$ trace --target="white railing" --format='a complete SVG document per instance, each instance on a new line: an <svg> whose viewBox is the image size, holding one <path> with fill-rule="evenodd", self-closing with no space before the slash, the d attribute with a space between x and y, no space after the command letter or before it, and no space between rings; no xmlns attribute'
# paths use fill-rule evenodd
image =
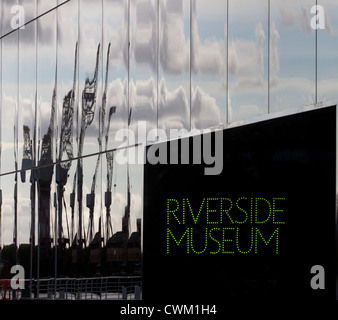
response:
<svg viewBox="0 0 338 320"><path fill-rule="evenodd" d="M25 289L20 291L18 295L20 299L48 299L52 300L56 299L73 300L137 300L141 299L141 276L125 276L127 277L115 276L109 277L77 278L55 278L39 279L25 280Z"/></svg>

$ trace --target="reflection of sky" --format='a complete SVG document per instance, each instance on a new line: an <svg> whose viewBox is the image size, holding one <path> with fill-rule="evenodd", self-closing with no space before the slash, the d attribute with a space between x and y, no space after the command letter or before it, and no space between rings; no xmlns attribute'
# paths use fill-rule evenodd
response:
<svg viewBox="0 0 338 320"><path fill-rule="evenodd" d="M35 69L35 34L30 26L20 32L20 52L17 54L16 32L2 40L2 168L2 172L14 170L13 132L17 94L17 62L19 58L20 98L18 145L20 160L22 156L22 124L33 125L32 119L35 91L35 73L37 69L38 119L40 138L46 133L50 117L50 107L55 78L55 61L58 61L57 77L58 85L57 131L60 135L60 119L63 97L72 89L75 45L79 40L79 68L77 74L77 102L81 103L81 96L86 76L92 77L95 68L97 45L101 43L96 115L93 123L86 132L84 153L98 152L99 112L104 85L107 47L111 43L109 66L105 131L110 106L118 106L112 118L108 148L117 147L113 140L116 130L127 126L128 106L132 107L131 127L136 128L137 120L146 120L148 129L155 127L158 119L160 128L207 128L226 122L228 110L229 121L242 120L267 113L269 103L272 112L313 103L315 98L315 33L310 27L312 1L305 0L293 1L277 0L271 1L271 25L268 29L267 0L229 0L229 39L227 44L227 3L223 0L193 0L190 14L190 0L161 0L160 5L154 0L131 0L129 85L128 80L128 56L127 52L128 32L127 2L104 0L104 11L93 1L81 1L79 18L76 0L58 8L58 47L55 46L55 11L48 14L38 22L38 67ZM318 30L318 100L337 100L338 73L338 3L334 0L318 1L327 7L326 30ZM14 182L12 177L2 178L6 217L11 216ZM137 215L141 213L142 175L135 167L132 172ZM86 159L84 195L89 192L97 157ZM120 206L117 211L124 207L126 192L126 174L118 173L118 195ZM8 32L11 16L7 14L10 2L3 0L3 32ZM29 195L29 182L21 190L21 202L19 210L27 206ZM96 188L101 196L105 189L106 162L102 156L102 183ZM33 1L25 3L27 21L34 16ZM40 0L38 8L39 13L51 8L56 1L51 4ZM73 164L67 186L67 198L71 192L75 165ZM74 155L77 155L76 134L74 129ZM270 95L268 98L268 81L270 77ZM96 215L100 214L98 205ZM102 29L102 11L104 22Z"/></svg>

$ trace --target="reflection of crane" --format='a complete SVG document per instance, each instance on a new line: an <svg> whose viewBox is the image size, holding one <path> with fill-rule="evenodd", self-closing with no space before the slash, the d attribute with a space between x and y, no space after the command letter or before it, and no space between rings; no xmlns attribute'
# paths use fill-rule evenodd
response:
<svg viewBox="0 0 338 320"><path fill-rule="evenodd" d="M30 135L30 129L27 125L23 125L23 130L24 140L23 151L22 166L21 177L21 181L24 183L26 180L26 170L32 167L33 163L32 154L32 141Z"/></svg>
<svg viewBox="0 0 338 320"><path fill-rule="evenodd" d="M36 151L36 120L33 129L33 140L31 139L30 132L30 127L26 125L23 125L23 135L24 139L23 154L22 165L21 180L23 184L26 180L26 170L35 167ZM30 188L30 204L31 204L30 241L30 294L32 294L33 264L34 258L35 236L35 209L36 187L36 175L34 170L31 171L30 180L31 185ZM37 108L35 108L35 120L36 116Z"/></svg>
<svg viewBox="0 0 338 320"><path fill-rule="evenodd" d="M106 218L106 240L107 240L112 236L113 232L111 220L110 209L111 204L112 200L112 191L111 193L112 187L113 165L113 151L107 151L108 145L109 134L110 124L112 114L114 114L116 110L116 106L112 106L114 107L111 107L109 113L107 129L105 139L105 149L106 153L107 169L107 190L105 193Z"/></svg>
<svg viewBox="0 0 338 320"><path fill-rule="evenodd" d="M63 241L62 218L62 203L64 200L64 186L66 185L68 177L68 172L71 166L71 160L73 157L73 121L75 98L76 83L77 61L77 52L78 46L76 42L75 55L74 70L73 83L73 87L64 98L63 103L62 114L62 118L60 138L60 142L58 160L59 163L56 166L56 181L58 185L58 218L59 222L58 237L60 242ZM62 160L64 152L66 153L68 160ZM68 231L68 240L70 239L69 230ZM73 221L73 215L72 217L72 223ZM68 219L67 221L67 227L68 225Z"/></svg>
<svg viewBox="0 0 338 320"><path fill-rule="evenodd" d="M126 265L128 257L127 246L128 241L130 232L130 203L131 205L130 198L130 188L129 169L129 165L128 163L127 172L128 185L127 194L127 204L125 208L125 212L123 217L122 220L122 231L123 251L123 263Z"/></svg>
<svg viewBox="0 0 338 320"><path fill-rule="evenodd" d="M125 212L123 217L122 220L122 232L123 252L123 264L127 264L128 257L127 246L128 241L130 232L130 207L131 203L130 190L129 166L129 162L128 160L127 167L127 178L128 182L127 187L127 204L125 208ZM132 109L130 109L128 119L128 127L130 126Z"/></svg>
<svg viewBox="0 0 338 320"><path fill-rule="evenodd" d="M77 187L78 195L77 193L79 216L79 242L81 246L83 241L82 236L82 200L83 178L83 162L82 158L83 146L85 134L87 127L91 124L93 120L96 107L96 95L98 75L99 54L100 50L100 43L97 50L96 64L93 79L91 80L87 77L85 81L85 85L84 89L82 93L82 110L81 129L80 133L78 153L77 174Z"/></svg>
<svg viewBox="0 0 338 320"><path fill-rule="evenodd" d="M21 182L26 182L26 170L27 170L33 167L33 153L32 142L30 134L30 129L27 125L23 125L24 146L23 147L22 169L21 174ZM31 173L30 181L31 183L30 197L31 205L31 238L30 240L33 247L35 243L35 178L33 173Z"/></svg>
<svg viewBox="0 0 338 320"><path fill-rule="evenodd" d="M87 195L87 206L90 210L89 222L88 229L88 240L90 244L93 239L93 231L94 229L93 220L95 201L95 195L96 181L99 164L101 159L102 147L102 138L104 129L106 109L107 95L108 74L109 68L109 62L110 48L111 44L109 43L107 51L106 73L105 76L105 85L102 100L102 107L100 110L99 135L98 139L99 147L99 152L96 164L95 171L92 182L91 193ZM108 128L109 128L111 117L115 111L117 107L111 107L110 109L108 123ZM111 224L110 218L107 217L107 224ZM107 139L108 141L107 132L106 137L106 150L107 148ZM101 224L98 229L101 230ZM98 237L101 239L101 233ZM106 197L106 201L107 203L107 194Z"/></svg>
<svg viewBox="0 0 338 320"><path fill-rule="evenodd" d="M53 147L54 125L54 119L56 104L56 85L57 81L55 72L55 85L53 91L51 110L50 121L49 126L47 132L42 139L40 160L38 162L37 176L38 186L38 196L39 200L38 207L39 216L38 214L39 222L39 244L42 245L42 250L46 253L49 248L51 239L50 234L50 196L51 184L53 172L53 161L52 157Z"/></svg>
<svg viewBox="0 0 338 320"><path fill-rule="evenodd" d="M1 253L2 251L2 189L0 189L0 264L2 261ZM2 145L0 142L0 173L1 171L1 161L2 149ZM1 129L0 132L0 141L2 141L1 134ZM2 118L1 112L0 110L0 115ZM0 185L1 187L1 183Z"/></svg>

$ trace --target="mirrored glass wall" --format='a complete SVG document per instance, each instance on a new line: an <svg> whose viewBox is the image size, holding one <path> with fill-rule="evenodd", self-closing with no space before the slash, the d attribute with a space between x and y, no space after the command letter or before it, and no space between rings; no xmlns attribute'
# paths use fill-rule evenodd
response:
<svg viewBox="0 0 338 320"><path fill-rule="evenodd" d="M102 275L141 275L141 226L143 210L143 174L142 167L144 145L160 139L187 134L190 130L225 126L282 111L301 108L305 106L338 101L338 6L335 0L303 0L297 1L245 0L74 0L0 0L0 119L0 253L0 277L8 278L11 265L22 264L38 289L30 290L38 294L40 283L37 279Z"/></svg>

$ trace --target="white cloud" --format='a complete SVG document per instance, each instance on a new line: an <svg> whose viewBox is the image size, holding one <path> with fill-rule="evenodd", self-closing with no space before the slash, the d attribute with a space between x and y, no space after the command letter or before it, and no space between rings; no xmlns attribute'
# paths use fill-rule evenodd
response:
<svg viewBox="0 0 338 320"><path fill-rule="evenodd" d="M192 16L192 27L191 34L192 48L191 57L192 67L192 72L196 73L209 74L218 74L224 72L224 67L226 62L225 51L225 39L217 39L215 36L207 38L203 42L200 38L198 24L198 18L197 5L194 1Z"/></svg>
<svg viewBox="0 0 338 320"><path fill-rule="evenodd" d="M159 127L164 130L167 130L172 128L179 129L186 128L186 129L190 127L189 118L189 104L186 93L182 85L170 92L167 88L165 79L161 78L159 86L160 95L159 96Z"/></svg>
<svg viewBox="0 0 338 320"><path fill-rule="evenodd" d="M270 48L270 86L273 87L278 84L279 74L280 69L279 54L277 44L280 37L279 33L276 27L276 23L272 21L271 27Z"/></svg>
<svg viewBox="0 0 338 320"><path fill-rule="evenodd" d="M296 27L307 33L313 32L313 29L311 27L311 20L310 11L311 7L304 4L298 4L297 2L297 7L294 6L295 1L292 5L280 5L278 13L282 26L285 28L292 28Z"/></svg>
<svg viewBox="0 0 338 320"><path fill-rule="evenodd" d="M192 127L200 129L201 128L207 128L219 125L221 121L220 116L220 110L216 103L216 99L211 96L201 88L197 86L195 90L193 90L192 95L192 115L193 113L192 122Z"/></svg>
<svg viewBox="0 0 338 320"><path fill-rule="evenodd" d="M157 13L156 2L154 0L150 1L137 1L135 6L133 6L135 12L133 12L134 17L134 21L131 26L131 49L132 59L135 59L135 63L144 63L148 65L154 73L156 73L157 63Z"/></svg>
<svg viewBox="0 0 338 320"><path fill-rule="evenodd" d="M252 40L241 40L239 39L229 40L229 74L235 76L234 80L236 84L235 86L237 90L242 90L242 88L255 87L262 87L264 84L264 78L265 64L264 57L265 33L261 23L257 23L255 30L256 41Z"/></svg>
<svg viewBox="0 0 338 320"><path fill-rule="evenodd" d="M190 61L189 57L190 53L190 43L189 39L186 39L184 31L184 19L183 0L167 0L162 3L160 33L160 62L164 72L171 74L181 74L189 71Z"/></svg>

